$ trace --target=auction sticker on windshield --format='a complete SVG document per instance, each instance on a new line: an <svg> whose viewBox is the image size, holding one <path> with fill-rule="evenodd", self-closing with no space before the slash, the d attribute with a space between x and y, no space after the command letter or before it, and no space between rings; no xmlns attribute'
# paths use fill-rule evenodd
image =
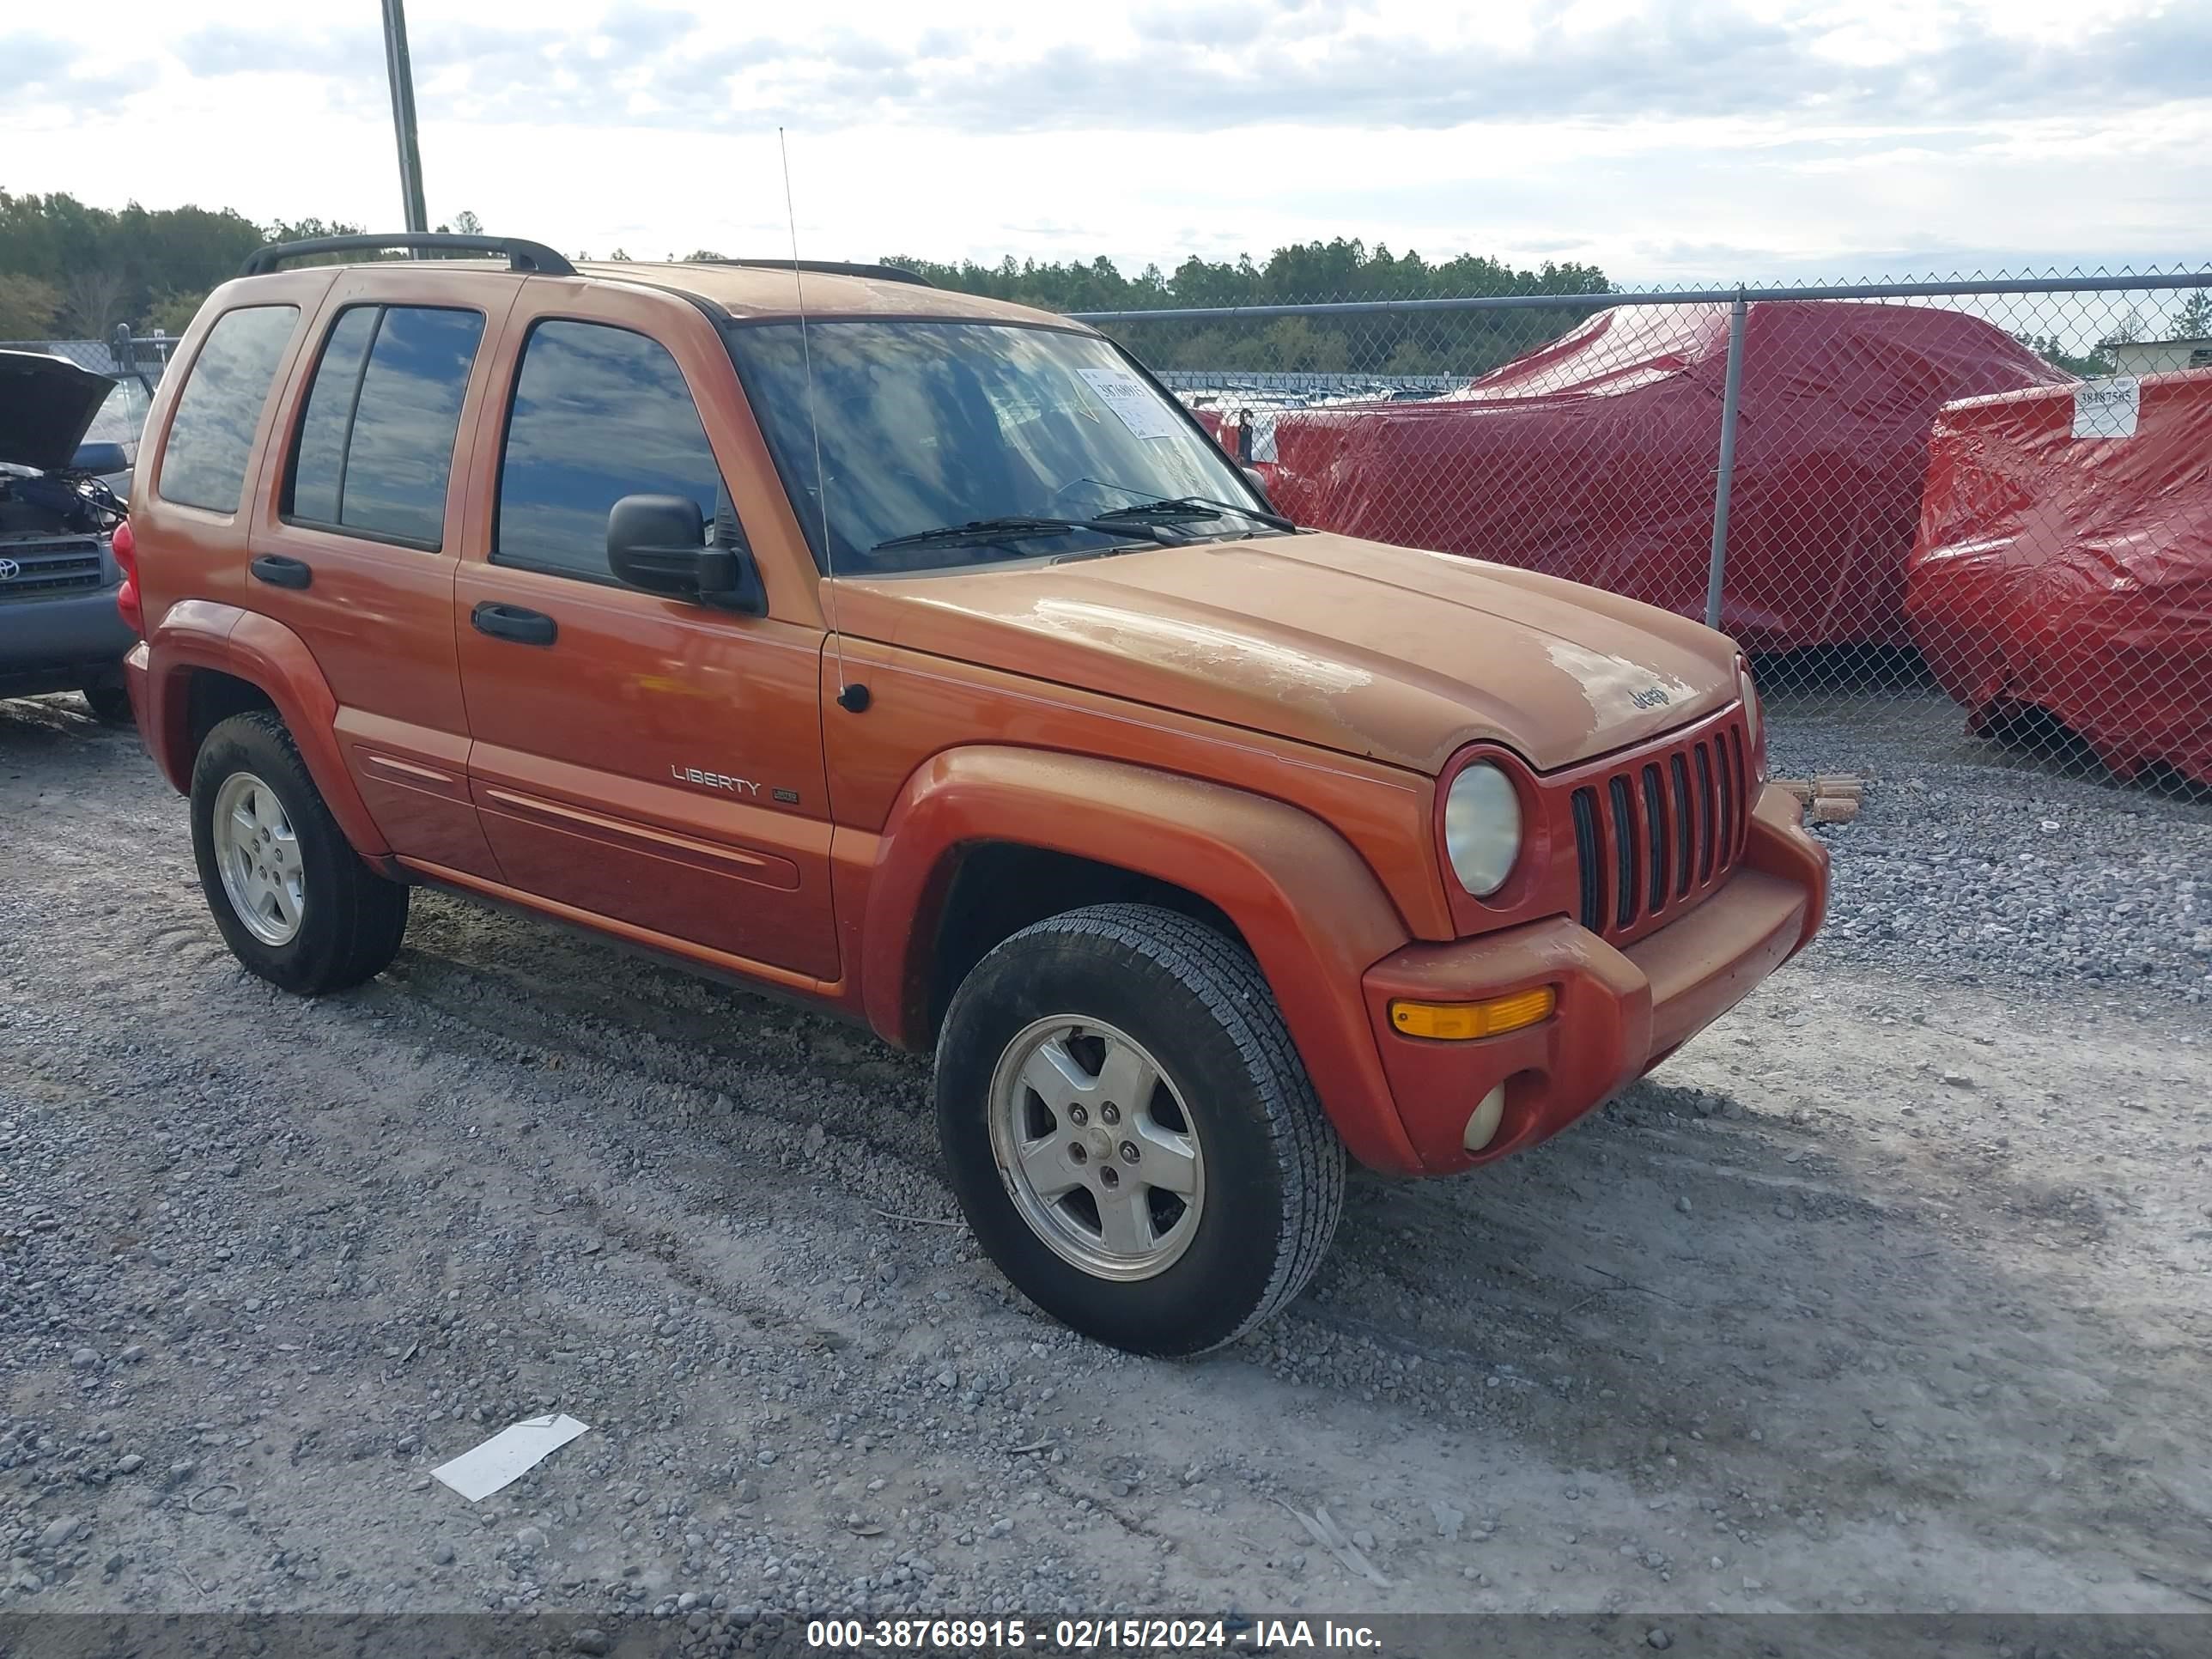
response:
<svg viewBox="0 0 2212 1659"><path fill-rule="evenodd" d="M1175 414L1141 378L1129 371L1114 368L1083 368L1079 371L1097 396L1138 439L1151 439L1173 436L1182 427Z"/></svg>

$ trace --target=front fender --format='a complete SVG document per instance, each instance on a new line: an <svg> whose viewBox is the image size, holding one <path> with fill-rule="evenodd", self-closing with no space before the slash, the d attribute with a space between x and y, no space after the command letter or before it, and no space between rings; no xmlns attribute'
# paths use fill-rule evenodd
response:
<svg viewBox="0 0 2212 1659"><path fill-rule="evenodd" d="M1399 1121L1361 996L1363 972L1410 937L1383 890L1358 853L1326 823L1289 805L1211 782L1115 762L1040 750L978 745L936 755L909 779L880 834L866 896L861 941L864 1011L877 1031L907 1048L927 1048L927 989L942 904L964 844L1003 842L1082 857L1172 884L1205 897L1236 923L1268 981L1321 1100L1354 1156L1372 1167L1412 1171L1420 1167Z"/></svg>
<svg viewBox="0 0 2212 1659"><path fill-rule="evenodd" d="M323 799L356 852L368 860L386 857L392 850L366 808L335 739L337 703L306 643L294 631L268 617L213 601L190 599L173 605L152 629L146 645L139 713L147 744L163 775L179 793L189 793L195 752L191 726L191 678L195 672L210 670L247 681L266 694L284 721Z"/></svg>

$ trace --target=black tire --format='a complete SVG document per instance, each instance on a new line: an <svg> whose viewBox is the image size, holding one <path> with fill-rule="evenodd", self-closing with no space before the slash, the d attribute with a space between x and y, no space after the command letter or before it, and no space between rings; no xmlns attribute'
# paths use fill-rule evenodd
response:
<svg viewBox="0 0 2212 1659"><path fill-rule="evenodd" d="M399 949L407 919L408 888L375 874L356 854L319 794L287 727L274 712L253 711L226 718L210 732L196 757L191 794L191 830L196 860L210 909L232 951L252 972L295 994L313 996L358 985L386 967ZM212 819L215 799L226 781L239 773L252 774L276 795L296 840L305 897L295 933L287 942L272 945L255 936L234 909L218 867Z"/></svg>
<svg viewBox="0 0 2212 1659"><path fill-rule="evenodd" d="M1345 1149L1322 1110L1265 979L1247 951L1217 931L1174 912L1138 904L1111 904L1072 911L1026 927L987 954L953 997L936 1050L935 1089L940 1138L952 1187L978 1242L1011 1282L1044 1312L1097 1340L1145 1356L1188 1356L1228 1343L1273 1315L1303 1291L1328 1252L1341 1210L1346 1171ZM1203 1151L1202 1203L1183 1253L1154 1276L1130 1280L1103 1277L1065 1258L1024 1215L994 1151L989 1123L992 1082L1001 1058L1026 1030L1054 1015L1075 1015L1116 1028L1149 1052L1166 1075Z"/></svg>
<svg viewBox="0 0 2212 1659"><path fill-rule="evenodd" d="M133 723L135 717L126 689L122 684L103 684L82 687L81 693L95 719L106 724L127 725Z"/></svg>

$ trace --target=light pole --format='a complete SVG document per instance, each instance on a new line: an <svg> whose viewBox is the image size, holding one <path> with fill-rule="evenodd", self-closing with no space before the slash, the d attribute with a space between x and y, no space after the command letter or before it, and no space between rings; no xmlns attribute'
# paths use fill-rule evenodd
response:
<svg viewBox="0 0 2212 1659"><path fill-rule="evenodd" d="M385 43L407 231L418 234L428 230L417 133L417 129L403 0L382 0Z"/></svg>

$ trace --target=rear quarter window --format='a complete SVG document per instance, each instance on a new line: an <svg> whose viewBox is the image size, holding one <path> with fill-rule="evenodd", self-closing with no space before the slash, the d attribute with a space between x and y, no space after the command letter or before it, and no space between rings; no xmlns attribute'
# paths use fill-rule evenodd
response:
<svg viewBox="0 0 2212 1659"><path fill-rule="evenodd" d="M483 317L472 310L366 306L346 309L331 329L313 384L292 464L285 506L286 518L430 550L440 548L459 418L483 329Z"/></svg>
<svg viewBox="0 0 2212 1659"><path fill-rule="evenodd" d="M258 421L283 352L298 319L297 307L273 305L236 308L219 319L201 347L172 417L158 483L159 494L168 501L234 514L240 507Z"/></svg>

